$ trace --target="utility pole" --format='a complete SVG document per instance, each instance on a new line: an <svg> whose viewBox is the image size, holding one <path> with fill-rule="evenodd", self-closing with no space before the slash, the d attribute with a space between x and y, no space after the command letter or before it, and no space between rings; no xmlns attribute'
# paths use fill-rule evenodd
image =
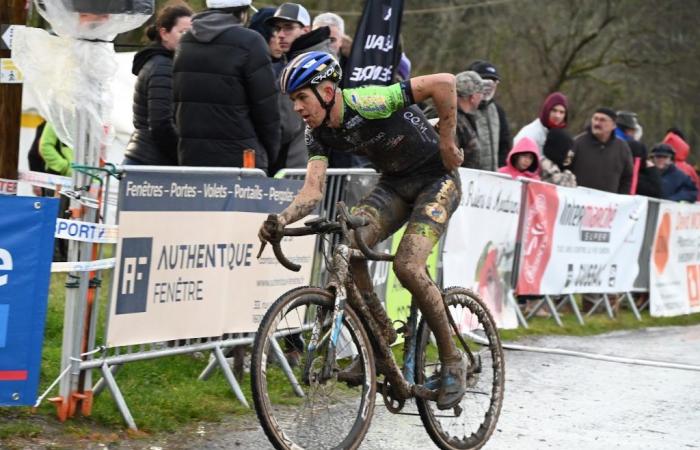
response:
<svg viewBox="0 0 700 450"><path fill-rule="evenodd" d="M11 50L7 48L6 41L9 34L7 25L26 25L28 8L31 0L3 0L0 4L0 31L6 39L0 38L0 68L3 72L3 76L0 82L0 178L11 179L17 179L20 127L21 123L22 83L11 83L14 76L11 72L11 63L9 59L11 55Z"/></svg>

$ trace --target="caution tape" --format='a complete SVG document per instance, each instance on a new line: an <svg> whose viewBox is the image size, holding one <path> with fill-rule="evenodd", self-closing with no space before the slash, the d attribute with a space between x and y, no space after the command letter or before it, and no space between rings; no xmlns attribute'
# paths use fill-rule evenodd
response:
<svg viewBox="0 0 700 450"><path fill-rule="evenodd" d="M8 179L0 178L0 195L17 195L17 181Z"/></svg>
<svg viewBox="0 0 700 450"><path fill-rule="evenodd" d="M77 221L58 218L56 224L55 237L62 239L71 240L94 243L116 243L117 239L118 227L114 225L110 225Z"/></svg>
<svg viewBox="0 0 700 450"><path fill-rule="evenodd" d="M73 188L73 182L71 178L47 173L31 171L19 171L19 181L27 182L33 185L42 187L44 188L56 190L59 186L63 188Z"/></svg>
<svg viewBox="0 0 700 450"><path fill-rule="evenodd" d="M51 263L51 272L86 272L113 268L115 265L115 258L109 258L93 261L60 262Z"/></svg>

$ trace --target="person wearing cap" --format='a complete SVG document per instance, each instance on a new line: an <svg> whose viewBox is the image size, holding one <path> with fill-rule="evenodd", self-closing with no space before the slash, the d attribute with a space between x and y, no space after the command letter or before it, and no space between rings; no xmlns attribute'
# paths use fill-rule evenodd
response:
<svg viewBox="0 0 700 450"><path fill-rule="evenodd" d="M564 128L567 126L568 110L568 99L562 92L553 92L547 96L541 107L539 116L519 131L514 138L514 142L517 142L524 137L528 137L535 141L539 148L542 150L548 133L550 129Z"/></svg>
<svg viewBox="0 0 700 450"><path fill-rule="evenodd" d="M176 108L176 123L179 136L178 157L180 165L199 166L243 167L243 152L255 151L255 167L267 171L270 163L276 160L280 143L279 93L275 81L267 44L260 34L243 26L251 5L251 0L206 0L208 9L193 16L191 30L182 37L174 59L174 97Z"/></svg>
<svg viewBox="0 0 700 450"><path fill-rule="evenodd" d="M511 147L511 135L505 112L500 105L495 102L494 98L501 78L495 66L488 61L476 60L469 65L468 69L477 72L485 81L483 99L479 107L475 112L476 124L478 135L480 154L480 169L490 171L496 171L498 167L504 166Z"/></svg>
<svg viewBox="0 0 700 450"><path fill-rule="evenodd" d="M700 191L700 179L694 169L686 160L690 152L690 147L684 138L683 134L677 129L673 128L668 130L668 131L662 142L672 147L675 152L674 164L680 171L689 176Z"/></svg>
<svg viewBox="0 0 700 450"><path fill-rule="evenodd" d="M617 111L615 135L627 143L632 153L633 161L633 176L630 190L630 194L634 195L637 194L655 198L662 198L661 177L660 173L653 163L647 159L648 155L648 151L645 145L639 141L637 137L641 129L636 113L629 111Z"/></svg>
<svg viewBox="0 0 700 450"><path fill-rule="evenodd" d="M483 99L483 81L477 72L471 71L465 71L456 75L457 107L457 145L464 150L464 160L461 166L475 169L479 168L479 146L474 113Z"/></svg>
<svg viewBox="0 0 700 450"><path fill-rule="evenodd" d="M330 30L329 26L323 26L311 31L311 20L308 11L301 5L294 3L284 3L278 7L273 16L266 19L265 23L273 27L276 31L281 49L284 53L283 58L285 64L299 54L310 51L322 51L332 53L330 41ZM279 100L279 107L281 122L281 143L278 157L271 166L270 172L274 173L285 168L306 168L307 154L304 138L304 124L300 117L294 111L291 101L285 96L281 96Z"/></svg>
<svg viewBox="0 0 700 450"><path fill-rule="evenodd" d="M261 34L268 44L268 47L275 77L278 77L285 64L283 57L284 52L282 50L279 44L279 38L276 32L272 26L264 21L273 16L276 8L269 7L267 8L260 8L252 17L249 26L250 29L256 31Z"/></svg>
<svg viewBox="0 0 700 450"><path fill-rule="evenodd" d="M660 143L653 147L651 153L654 163L661 173L662 182L663 198L668 200L692 203L696 201L698 190L692 180L684 173L677 168L674 163L675 151L669 144Z"/></svg>
<svg viewBox="0 0 700 450"><path fill-rule="evenodd" d="M632 155L629 147L626 142L616 138L615 133L617 115L615 111L609 108L601 107L596 110L592 116L591 125L587 130L576 137L574 141L574 158L571 169L576 177L578 185L613 193L629 194L632 181L633 168Z"/></svg>

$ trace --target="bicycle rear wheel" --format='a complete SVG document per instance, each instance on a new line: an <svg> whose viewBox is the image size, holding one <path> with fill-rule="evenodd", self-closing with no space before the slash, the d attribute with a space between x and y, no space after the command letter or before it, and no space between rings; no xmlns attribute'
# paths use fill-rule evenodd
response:
<svg viewBox="0 0 700 450"><path fill-rule="evenodd" d="M485 444L494 431L502 406L505 376L503 352L495 323L487 308L477 294L467 289L455 287L445 290L445 298L454 319L475 360L469 367L467 377L467 390L459 405L459 409L442 411L431 401L417 399L417 405L421 419L432 440L442 449L479 449ZM418 330L416 356L416 383L435 389L439 387L440 363L434 337L425 320L421 320ZM458 348L462 348L461 342L457 341Z"/></svg>
<svg viewBox="0 0 700 450"><path fill-rule="evenodd" d="M254 343L251 368L253 399L261 426L276 449L304 448L309 449L356 449L368 430L374 407L376 390L374 359L369 339L354 311L346 305L331 375L323 372L329 349L331 324L333 320L334 298L332 293L321 288L303 287L288 292L279 298L269 309L260 324ZM319 332L316 350L308 348L314 333L314 325Z"/></svg>

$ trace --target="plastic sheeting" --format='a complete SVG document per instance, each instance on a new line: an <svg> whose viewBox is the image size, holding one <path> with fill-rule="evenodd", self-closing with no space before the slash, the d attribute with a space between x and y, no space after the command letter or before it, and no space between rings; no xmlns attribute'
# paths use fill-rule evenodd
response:
<svg viewBox="0 0 700 450"><path fill-rule="evenodd" d="M110 41L118 34L137 27L144 23L153 12L154 0L36 0L38 12L51 23L55 36L41 29L25 28L17 31L13 43L13 59L24 75L26 88L32 91L37 100L39 113L53 124L59 139L75 149L75 163L96 165L101 154L111 141L110 117L113 99L111 93L112 79L118 67L113 46Z"/></svg>

